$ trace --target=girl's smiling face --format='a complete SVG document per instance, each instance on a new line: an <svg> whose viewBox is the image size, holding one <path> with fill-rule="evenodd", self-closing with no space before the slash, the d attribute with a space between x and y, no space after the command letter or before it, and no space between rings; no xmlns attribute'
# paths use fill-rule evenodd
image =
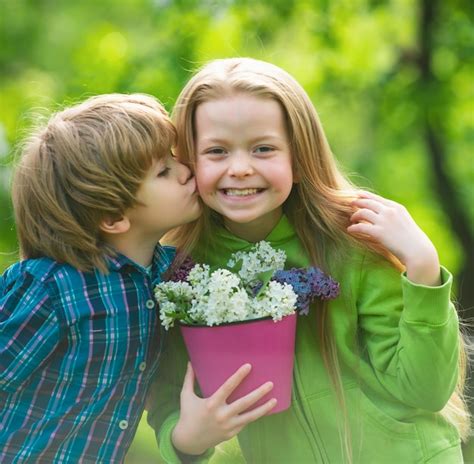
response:
<svg viewBox="0 0 474 464"><path fill-rule="evenodd" d="M203 201L211 208L223 216L226 227L236 235L250 241L258 241L264 239L277 223L282 215L282 205L290 194L294 181L289 140L283 111L279 103L272 99L252 96L244 93L238 93L231 96L202 103L197 108L195 116L196 146L197 155L196 176L199 191Z"/></svg>

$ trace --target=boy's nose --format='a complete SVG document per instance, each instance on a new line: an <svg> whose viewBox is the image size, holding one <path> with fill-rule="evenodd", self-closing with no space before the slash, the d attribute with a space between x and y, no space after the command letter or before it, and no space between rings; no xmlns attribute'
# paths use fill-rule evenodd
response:
<svg viewBox="0 0 474 464"><path fill-rule="evenodd" d="M190 169L185 165L177 161L176 160L177 165L178 175L178 181L183 185L187 183L193 176L193 175Z"/></svg>
<svg viewBox="0 0 474 464"><path fill-rule="evenodd" d="M231 157L231 161L229 167L228 172L230 176L241 177L247 176L253 174L253 169L252 165L251 160L248 154L242 154L236 154Z"/></svg>

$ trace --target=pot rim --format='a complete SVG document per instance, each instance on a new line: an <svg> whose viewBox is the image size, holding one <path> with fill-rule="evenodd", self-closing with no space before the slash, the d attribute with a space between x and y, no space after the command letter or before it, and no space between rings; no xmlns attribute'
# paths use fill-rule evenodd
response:
<svg viewBox="0 0 474 464"><path fill-rule="evenodd" d="M272 318L271 316L259 317L261 318L250 319L239 321L227 322L210 326L203 324L189 324L178 321L177 324L179 327L192 328L209 328L207 329L213 328L229 326L242 324L246 324L256 322L267 320L271 320ZM285 315L280 321L274 321L276 322L280 322L284 319L288 317L295 316L297 313L296 309L292 314Z"/></svg>

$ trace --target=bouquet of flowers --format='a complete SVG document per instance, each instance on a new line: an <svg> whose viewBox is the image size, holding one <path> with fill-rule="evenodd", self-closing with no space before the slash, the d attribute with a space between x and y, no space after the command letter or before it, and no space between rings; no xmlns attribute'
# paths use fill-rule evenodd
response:
<svg viewBox="0 0 474 464"><path fill-rule="evenodd" d="M298 310L302 314L308 314L310 304L315 298L330 299L337 297L339 293L339 284L316 267L284 269L286 255L284 251L273 249L268 242L260 241L249 252L238 252L233 254L227 264L227 268L212 270L208 264L195 264L189 259L185 260L182 266L174 271L170 279L157 285L155 294L160 306L160 318L165 328L169 329L178 321L183 324L212 326L226 323L270 317L276 322Z"/></svg>

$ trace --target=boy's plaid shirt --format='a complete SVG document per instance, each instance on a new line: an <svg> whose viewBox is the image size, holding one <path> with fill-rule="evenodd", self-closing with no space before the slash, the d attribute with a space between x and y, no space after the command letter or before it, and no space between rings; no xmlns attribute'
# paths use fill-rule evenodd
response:
<svg viewBox="0 0 474 464"><path fill-rule="evenodd" d="M174 258L175 248L157 246L150 276L147 270L121 255L109 260L110 273L106 275L99 272L83 273L69 266L44 258L23 261L10 267L0 280L0 463L87 463L92 462L117 463L122 461L134 435L143 410L146 392L157 367L163 339L157 307L153 297L153 288Z"/></svg>

